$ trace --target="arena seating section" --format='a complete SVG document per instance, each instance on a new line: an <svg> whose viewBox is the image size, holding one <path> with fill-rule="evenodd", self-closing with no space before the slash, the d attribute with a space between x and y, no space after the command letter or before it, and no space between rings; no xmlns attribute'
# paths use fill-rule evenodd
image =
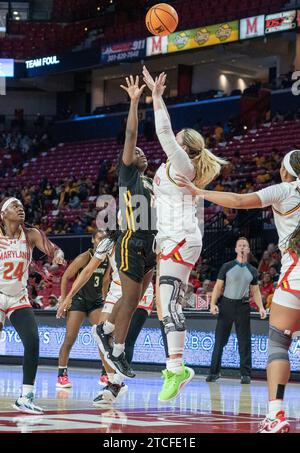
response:
<svg viewBox="0 0 300 453"><path fill-rule="evenodd" d="M95 29L100 19L93 19L69 24L34 22L19 22L13 21L10 25L10 34L5 38L0 40L0 53L2 57L7 57L19 59L23 58L28 59L32 57L64 53L82 42L89 32L84 29Z"/></svg>
<svg viewBox="0 0 300 453"><path fill-rule="evenodd" d="M80 177L89 177L95 184L97 180L100 166L105 159L111 162L116 162L121 146L116 143L115 139L104 139L75 143L61 144L27 163L24 176L15 176L12 172L8 177L0 179L0 189L11 187L22 187L39 183L42 176L46 177L57 186L61 181L71 176ZM249 131L243 136L234 138L224 146L218 145L213 151L217 154L231 160L235 152L239 150L242 162L247 168L239 174L235 173L231 176L235 177L242 181L250 177L254 178L260 174L264 174L266 170L257 167L253 159L253 153L256 152L260 155L271 155L271 151L274 146L282 154L296 147L300 149L300 122L286 121L281 123L273 123L269 125L262 125L255 131ZM148 156L150 169L156 169L164 157L158 141L148 142L141 136L138 143ZM73 209L67 208L63 210L66 221L73 221L83 213L88 201L82 203L81 209ZM205 215L207 220L219 210L216 205L206 209ZM50 211L48 219L51 225L55 220L56 214ZM261 188L264 184L256 184L255 189Z"/></svg>
<svg viewBox="0 0 300 453"><path fill-rule="evenodd" d="M146 11L143 7L134 14L124 10L117 4L117 13L108 17L98 15L96 3L103 3L93 0L55 0L53 11L53 22L20 22L14 21L10 22L9 33L5 38L0 38L0 57L25 58L48 55L52 53L63 53L73 48L84 41L90 31L103 28L104 35L93 41L93 46L98 47L106 43L119 42L148 36L150 32L146 30L144 19ZM286 2L282 0L220 0L217 6L213 6L211 0L188 0L181 0L173 3L178 12L180 19L179 30L222 22L263 13L277 12ZM71 20L79 22L70 23ZM81 17L85 19L80 21Z"/></svg>
<svg viewBox="0 0 300 453"><path fill-rule="evenodd" d="M282 0L220 0L217 5L209 0L190 0L188 1L180 1L171 3L177 11L180 19L178 30L182 30L202 26L219 23L230 20L238 19L244 17L249 17L257 14L266 13L277 12L286 2ZM137 37L141 38L145 36L144 13L139 21L134 20L130 22L126 22L126 16L120 14L115 18L115 27L108 27L105 31L105 35L103 41L109 42L120 41ZM96 40L93 45L97 45Z"/></svg>

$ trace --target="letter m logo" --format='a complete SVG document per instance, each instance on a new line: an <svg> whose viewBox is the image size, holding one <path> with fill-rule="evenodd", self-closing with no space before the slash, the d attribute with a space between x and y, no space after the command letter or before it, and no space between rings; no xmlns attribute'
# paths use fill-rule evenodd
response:
<svg viewBox="0 0 300 453"><path fill-rule="evenodd" d="M255 18L247 19L247 34L253 34L257 33L257 22L258 18L256 16Z"/></svg>
<svg viewBox="0 0 300 453"><path fill-rule="evenodd" d="M162 47L162 38L160 37L153 37L152 40L152 54L159 53L161 53Z"/></svg>

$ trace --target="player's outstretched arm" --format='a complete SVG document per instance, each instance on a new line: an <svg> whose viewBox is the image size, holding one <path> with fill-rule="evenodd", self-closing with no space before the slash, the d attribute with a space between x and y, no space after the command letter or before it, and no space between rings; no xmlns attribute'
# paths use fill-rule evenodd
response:
<svg viewBox="0 0 300 453"><path fill-rule="evenodd" d="M90 256L88 249L87 251L83 253L76 257L68 267L64 273L61 280L61 300L65 299L67 295L67 288L69 280L73 279L78 273L81 269L82 269L88 264Z"/></svg>
<svg viewBox="0 0 300 453"><path fill-rule="evenodd" d="M128 166L132 164L135 156L135 150L137 142L138 130L138 106L141 95L146 85L139 86L139 78L137 75L134 81L133 75L129 77L126 77L127 86L121 85L121 88L126 91L130 99L130 107L127 122L125 140L124 149L122 157L123 163Z"/></svg>
<svg viewBox="0 0 300 453"><path fill-rule="evenodd" d="M176 177L176 181L179 186L187 188L193 196L201 196L206 200L214 203L221 206L229 208L238 209L249 209L262 208L262 203L260 197L255 193L243 194L239 194L227 192L223 192L204 190L198 188L187 178L178 174Z"/></svg>
<svg viewBox="0 0 300 453"><path fill-rule="evenodd" d="M45 254L51 259L53 264L61 265L65 264L64 255L63 251L56 245L49 240L45 234L45 233L35 228L28 228L28 237L30 244L32 248L36 247Z"/></svg>

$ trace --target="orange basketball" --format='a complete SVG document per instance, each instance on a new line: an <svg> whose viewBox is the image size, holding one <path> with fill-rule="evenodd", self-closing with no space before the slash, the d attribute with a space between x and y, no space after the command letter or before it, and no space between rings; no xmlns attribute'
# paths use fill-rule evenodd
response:
<svg viewBox="0 0 300 453"><path fill-rule="evenodd" d="M146 16L146 25L151 34L159 36L166 36L175 31L178 24L178 15L176 11L173 7L168 4L164 3L159 3L150 8Z"/></svg>

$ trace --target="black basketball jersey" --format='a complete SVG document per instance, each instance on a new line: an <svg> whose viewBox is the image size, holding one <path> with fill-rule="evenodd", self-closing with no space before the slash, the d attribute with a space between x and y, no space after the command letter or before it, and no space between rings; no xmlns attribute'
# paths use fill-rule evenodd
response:
<svg viewBox="0 0 300 453"><path fill-rule="evenodd" d="M78 293L78 295L85 300L91 302L95 302L102 298L102 291L103 277L108 267L109 263L108 259L103 260L100 264L86 284L82 287ZM94 250L89 248L89 262L94 254ZM82 270L81 268L77 275L79 275Z"/></svg>
<svg viewBox="0 0 300 453"><path fill-rule="evenodd" d="M119 179L118 181L120 193L120 206L122 218L122 229L130 230L134 232L138 232L156 234L156 223L154 205L153 179L152 179L141 174L140 173L135 165L126 165L122 162L119 169Z"/></svg>

